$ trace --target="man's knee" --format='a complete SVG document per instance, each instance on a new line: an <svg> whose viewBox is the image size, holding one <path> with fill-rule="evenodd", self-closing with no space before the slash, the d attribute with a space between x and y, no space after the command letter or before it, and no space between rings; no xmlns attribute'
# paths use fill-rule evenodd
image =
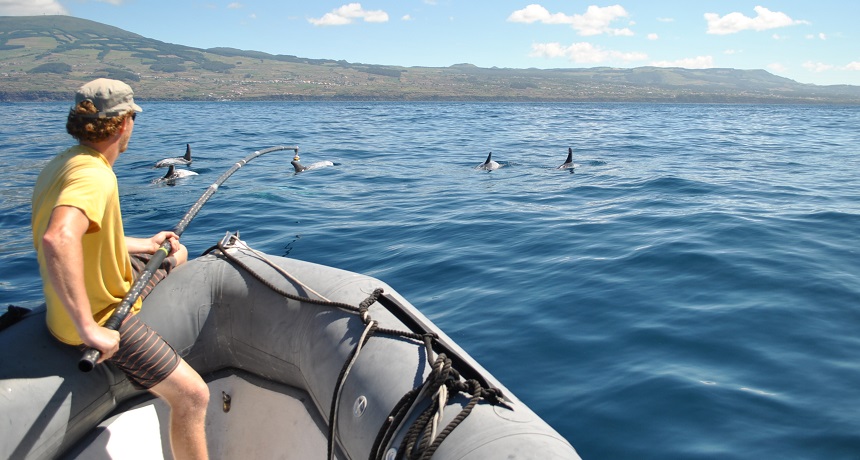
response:
<svg viewBox="0 0 860 460"><path fill-rule="evenodd" d="M151 389L153 393L162 398L174 409L185 413L192 412L204 411L209 402L209 389L202 377L183 360L178 367L162 382Z"/></svg>
<svg viewBox="0 0 860 460"><path fill-rule="evenodd" d="M195 371L191 370L191 372L182 376L183 380L181 384L182 388L182 394L181 403L186 405L190 408L205 408L208 404L210 396L209 389L204 380Z"/></svg>
<svg viewBox="0 0 860 460"><path fill-rule="evenodd" d="M209 389L206 383L200 378L193 388L193 395L192 397L196 405L205 407L207 406L210 398L210 394Z"/></svg>

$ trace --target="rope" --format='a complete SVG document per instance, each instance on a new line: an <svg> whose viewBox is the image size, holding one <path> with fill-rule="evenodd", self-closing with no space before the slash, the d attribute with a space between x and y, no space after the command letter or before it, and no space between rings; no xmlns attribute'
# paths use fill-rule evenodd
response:
<svg viewBox="0 0 860 460"><path fill-rule="evenodd" d="M356 313L358 312L358 308L349 304L321 299L317 299L295 295L286 291L275 285L263 277L246 264L227 251L226 244L223 240L218 245L219 251L229 260L243 269L269 289L289 299L301 302L337 308ZM270 265L276 265L268 259L264 257L260 259ZM379 289L379 295L383 291Z"/></svg>
<svg viewBox="0 0 860 460"><path fill-rule="evenodd" d="M442 393L440 389L444 386L452 371L451 362L444 354L440 354L432 366L432 370L426 381L430 384L430 393L434 394L432 403L419 416L407 432L398 450L398 458L405 458L409 459L418 458L410 454L415 448L417 443L419 447L418 452L424 452L432 440L429 436L433 435L432 426L434 415L438 406L443 406L448 403L448 395L446 391L444 401L438 399ZM425 434L419 441L419 438L423 432Z"/></svg>
<svg viewBox="0 0 860 460"><path fill-rule="evenodd" d="M294 277L281 267L271 261L262 253L252 248L242 241L237 238L232 238L235 245L243 248L258 256L262 260L288 279L299 285L305 290L310 292L325 301L330 301L328 299Z"/></svg>
<svg viewBox="0 0 860 460"><path fill-rule="evenodd" d="M430 439L435 440L437 436L438 430L438 426L444 416L444 410L445 404L448 400L448 395L447 386L441 386L435 397L438 404L438 411L433 417L432 427Z"/></svg>
<svg viewBox="0 0 860 460"><path fill-rule="evenodd" d="M370 321L361 336L352 353L351 359L349 359L339 375L332 400L332 405L330 413L328 453L328 459L334 460L334 446L336 437L337 421L337 417L341 393L346 379L353 366L357 359L364 344L375 327L376 321Z"/></svg>
<svg viewBox="0 0 860 460"><path fill-rule="evenodd" d="M394 407L379 431L372 447L369 458L371 460L383 458L383 453L384 447L388 445L394 435L398 430L401 423L414 406L414 403L418 400L417 396L424 387L417 387L405 394L401 399ZM398 427L392 431L391 427Z"/></svg>
<svg viewBox="0 0 860 460"><path fill-rule="evenodd" d="M484 389L478 381L473 379L463 381L458 371L452 367L452 361L443 353L435 357L432 346L439 336L433 333L420 334L410 331L403 331L378 327L378 322L370 318L369 309L384 292L380 287L376 289L356 307L349 304L329 300L292 276L261 253L253 249L233 235L229 235L216 245L226 258L246 271L264 285L280 295L296 301L341 309L358 315L365 327L359 339L339 374L334 390L329 417L328 459L334 459L337 422L341 395L348 376L366 342L375 334L380 334L411 339L422 343L426 349L427 362L433 362L430 372L422 385L407 392L392 409L379 431L371 449L369 459L383 459L386 448L404 423L416 409L420 401L430 396L432 401L410 426L403 439L397 452L397 459L418 460L430 459L445 439L471 412L481 399L493 405L502 404L503 394L496 388ZM299 296L285 291L264 278L235 256L227 251L228 242L234 247L247 251L266 263L282 275L319 298ZM445 428L439 431L446 407L452 396L463 392L471 397L460 412Z"/></svg>

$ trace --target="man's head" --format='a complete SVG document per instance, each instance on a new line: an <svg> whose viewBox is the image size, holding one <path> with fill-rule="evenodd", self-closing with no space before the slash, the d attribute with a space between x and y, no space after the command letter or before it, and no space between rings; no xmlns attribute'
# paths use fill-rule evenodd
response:
<svg viewBox="0 0 860 460"><path fill-rule="evenodd" d="M75 94L75 103L69 113L66 127L68 133L80 141L97 142L105 140L117 132L127 118L132 117L143 110L134 102L132 88L121 81L101 78L92 81L80 87Z"/></svg>

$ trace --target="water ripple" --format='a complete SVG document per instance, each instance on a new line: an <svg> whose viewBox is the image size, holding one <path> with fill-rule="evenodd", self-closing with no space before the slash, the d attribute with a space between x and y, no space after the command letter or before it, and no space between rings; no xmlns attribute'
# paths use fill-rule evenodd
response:
<svg viewBox="0 0 860 460"><path fill-rule="evenodd" d="M295 174L289 164L292 154L263 156L240 170L212 197L182 237L193 255L202 252L228 231L240 230L244 240L264 251L363 272L382 279L403 294L572 442L584 458L782 458L856 458L860 448L860 417L849 407L860 398L858 311L860 300L860 202L859 109L852 107L717 105L388 103L147 103L130 146L117 165L126 230L142 236L172 226L231 163L262 147L299 144L302 162L331 160L336 166ZM42 296L29 229L31 187L41 166L70 142L62 132L63 104L0 104L0 138L6 171L0 189L0 268L0 304L36 305ZM152 185L154 161L183 148L192 144L195 176L174 186ZM472 169L490 153L506 166L490 173ZM557 171L570 146L574 151L575 171Z"/></svg>

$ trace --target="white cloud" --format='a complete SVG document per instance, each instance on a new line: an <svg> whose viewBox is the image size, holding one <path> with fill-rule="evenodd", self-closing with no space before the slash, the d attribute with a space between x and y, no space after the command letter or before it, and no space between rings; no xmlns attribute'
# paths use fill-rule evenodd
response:
<svg viewBox="0 0 860 460"><path fill-rule="evenodd" d="M68 11L59 1L53 0L0 0L0 16L11 16L50 15L69 15Z"/></svg>
<svg viewBox="0 0 860 460"><path fill-rule="evenodd" d="M780 63L772 63L767 66L767 68L774 72L778 73L782 73L786 71L787 71L787 67Z"/></svg>
<svg viewBox="0 0 860 460"><path fill-rule="evenodd" d="M350 24L357 19L361 19L367 22L377 23L380 22L386 22L390 19L385 11L379 10L368 11L363 9L360 3L350 3L334 10L318 19L308 19L308 21L315 25L320 26L343 25Z"/></svg>
<svg viewBox="0 0 860 460"><path fill-rule="evenodd" d="M803 68L818 73L830 71L860 71L860 61L853 61L844 66L839 66L818 62L807 61L803 64Z"/></svg>
<svg viewBox="0 0 860 460"><path fill-rule="evenodd" d="M738 50L732 49L726 49L724 52L724 54L728 55L732 55L737 54L743 52Z"/></svg>
<svg viewBox="0 0 860 460"><path fill-rule="evenodd" d="M401 20L406 21L411 21L413 18L408 13L401 18Z"/></svg>
<svg viewBox="0 0 860 460"><path fill-rule="evenodd" d="M551 13L544 7L538 4L531 4L522 9L515 11L509 16L508 21L512 22L529 23L540 22L546 24L562 24L569 25L574 29L578 31L579 35L588 36L603 34L623 36L635 35L629 28L613 28L609 25L619 19L629 17L628 13L620 4L606 7L589 6L583 15L576 14L571 16L561 13Z"/></svg>
<svg viewBox="0 0 860 460"><path fill-rule="evenodd" d="M690 69L699 69L714 68L713 56L698 56L693 58L687 58L674 61L656 61L651 63L652 66L659 67L678 67Z"/></svg>
<svg viewBox="0 0 860 460"><path fill-rule="evenodd" d="M655 33L651 33L647 35L647 39L650 40L657 40L659 39L659 35Z"/></svg>
<svg viewBox="0 0 860 460"><path fill-rule="evenodd" d="M823 41L828 39L825 33L820 33L818 34L809 34L805 35L805 38L809 40L814 40L818 39Z"/></svg>
<svg viewBox="0 0 860 460"><path fill-rule="evenodd" d="M569 46L564 46L559 43L555 42L553 43L538 43L532 45L532 52L530 56L534 57L557 58L566 58L572 62L581 63L599 63L612 60L631 61L643 60L647 59L647 55L643 53L627 53L611 50L606 50L586 42L574 43Z"/></svg>
<svg viewBox="0 0 860 460"><path fill-rule="evenodd" d="M733 12L721 17L716 13L706 13L704 17L708 25L707 33L721 35L736 33L746 30L751 30L760 31L784 27L801 24L809 24L809 21L798 20L794 20L784 13L780 12L773 12L766 8L761 6L757 6L753 9L758 15L753 18L748 17L738 12Z"/></svg>
<svg viewBox="0 0 860 460"><path fill-rule="evenodd" d="M657 20L659 22L663 22L667 23L674 22L674 18L660 17L658 17Z"/></svg>
<svg viewBox="0 0 860 460"><path fill-rule="evenodd" d="M227 8L230 9L239 9L244 7L244 5L238 2L233 2L229 4L228 4Z"/></svg>
<svg viewBox="0 0 860 460"><path fill-rule="evenodd" d="M515 11L509 16L508 21L513 22L533 23L538 21L547 24L570 24L571 22L570 17L562 13L550 14L548 10L542 6L537 4L530 4L523 9Z"/></svg>
<svg viewBox="0 0 860 460"><path fill-rule="evenodd" d="M806 69L818 73L827 71L836 69L836 67L832 65L819 62L806 61L802 66Z"/></svg>

